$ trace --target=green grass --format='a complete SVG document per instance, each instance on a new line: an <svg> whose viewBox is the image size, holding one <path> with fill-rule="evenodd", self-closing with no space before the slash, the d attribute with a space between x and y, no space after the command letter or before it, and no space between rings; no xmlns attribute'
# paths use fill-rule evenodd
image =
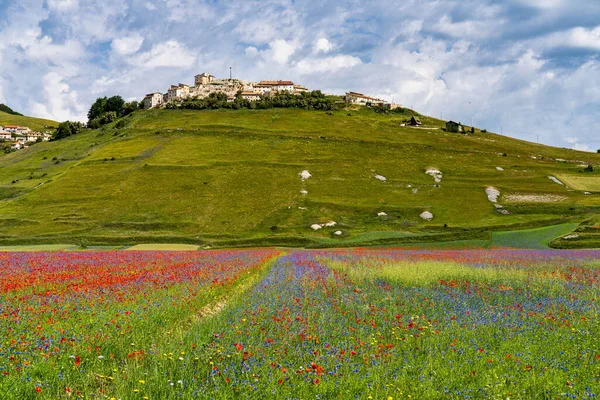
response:
<svg viewBox="0 0 600 400"><path fill-rule="evenodd" d="M0 157L0 243L7 245L37 243L75 243L83 245L131 245L143 243L182 243L200 246L247 246L264 245L311 246L353 246L481 239L481 231L501 231L588 220L600 214L600 199L553 183L546 176L577 173L580 162L555 162L555 158L599 163L600 155L542 146L490 133L463 136L438 130L420 130L399 126L412 113L381 115L365 109L327 113L292 109L265 110L141 110L126 118L128 128L89 131L55 142L37 144L28 149ZM550 194L568 197L560 203L503 203L511 215L500 215L486 198L484 189L491 184L504 194ZM424 171L431 166L443 171L440 188ZM310 225L336 221L337 226L313 231ZM423 116L424 125L440 128L444 122ZM432 222L423 221L418 215L427 209L435 215ZM303 182L297 174L306 168L314 177ZM386 183L373 178L377 173L387 177ZM332 233L339 230L344 234L338 237ZM387 217L376 216L383 211Z"/></svg>
<svg viewBox="0 0 600 400"><path fill-rule="evenodd" d="M520 248L535 249L546 249L551 242L557 238L566 235L574 230L578 225L576 222L547 227L517 231L497 232L492 233L492 241L491 246L496 247Z"/></svg>
<svg viewBox="0 0 600 400"><path fill-rule="evenodd" d="M11 125L26 126L33 130L52 131L54 127L58 127L58 123L55 121L38 118L29 117L25 116L14 115L10 114L0 111L0 126Z"/></svg>

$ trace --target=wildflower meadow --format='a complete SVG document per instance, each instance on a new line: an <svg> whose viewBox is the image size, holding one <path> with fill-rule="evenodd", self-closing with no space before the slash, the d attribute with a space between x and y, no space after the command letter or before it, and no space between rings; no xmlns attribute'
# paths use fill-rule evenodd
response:
<svg viewBox="0 0 600 400"><path fill-rule="evenodd" d="M600 251L469 250L465 251L381 250L254 250L179 252L100 252L0 253L0 397L8 399L178 399L182 398L367 399L513 399L596 398L600 392Z"/></svg>

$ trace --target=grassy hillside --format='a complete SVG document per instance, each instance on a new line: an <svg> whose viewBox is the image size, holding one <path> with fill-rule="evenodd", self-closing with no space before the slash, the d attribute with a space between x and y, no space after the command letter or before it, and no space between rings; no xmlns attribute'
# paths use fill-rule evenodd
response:
<svg viewBox="0 0 600 400"><path fill-rule="evenodd" d="M600 155L544 146L479 131L473 136L442 132L443 121L423 117L423 129L400 126L412 113L381 115L366 109L338 111L329 116L324 112L289 109L263 110L159 110L139 111L126 118L126 128L90 131L55 142L37 144L28 149L0 157L0 244L60 243L95 244L184 243L206 246L298 245L320 247L490 239L490 232L586 221L600 216L600 191L596 191L600 176L582 172L587 163L600 163ZM484 193L487 186L493 186L501 192L499 202L510 215L501 214ZM438 186L425 170L436 168L444 174ZM576 190L554 182L548 176L578 183ZM309 226L334 221L338 224L315 231ZM435 218L428 223L418 216L424 211L432 212ZM298 174L307 169L313 176L303 182ZM376 180L375 175L387 177L387 181Z"/></svg>
<svg viewBox="0 0 600 400"><path fill-rule="evenodd" d="M34 130L38 130L42 131L46 130L50 130L54 127L58 126L58 122L50 120L17 115L13 115L5 112L0 111L0 126L11 125L26 126ZM52 128L46 128L51 126Z"/></svg>

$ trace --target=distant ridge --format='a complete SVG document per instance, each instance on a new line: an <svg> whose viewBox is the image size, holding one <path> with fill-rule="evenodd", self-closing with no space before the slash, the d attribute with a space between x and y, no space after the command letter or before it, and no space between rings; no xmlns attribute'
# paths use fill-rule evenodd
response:
<svg viewBox="0 0 600 400"><path fill-rule="evenodd" d="M4 112L8 114L20 116L23 116L23 114L17 112L12 109L11 108L4 104L0 104L0 111Z"/></svg>

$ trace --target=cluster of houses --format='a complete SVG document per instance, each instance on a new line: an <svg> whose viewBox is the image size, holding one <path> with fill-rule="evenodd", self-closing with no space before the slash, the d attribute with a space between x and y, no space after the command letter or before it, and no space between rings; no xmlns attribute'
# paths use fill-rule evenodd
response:
<svg viewBox="0 0 600 400"><path fill-rule="evenodd" d="M7 142L5 141L11 142L11 149L16 150L27 148L29 143L33 143L39 141L49 141L51 138L51 134L44 132L45 133L33 131L29 128L20 126L7 125L5 126L0 126L0 141Z"/></svg>
<svg viewBox="0 0 600 400"><path fill-rule="evenodd" d="M251 101L259 100L263 97L279 93L298 94L309 91L306 87L293 83L295 82L282 80L272 81L264 81L254 82L235 79L216 78L212 75L208 73L203 73L195 76L194 82L194 86L180 83L169 88L166 93L155 92L147 94L144 99L144 108L153 108L162 106L168 103L189 99L199 98L200 99L208 97L212 93L222 93L228 96L228 101L233 101L236 95L241 92L241 98Z"/></svg>

